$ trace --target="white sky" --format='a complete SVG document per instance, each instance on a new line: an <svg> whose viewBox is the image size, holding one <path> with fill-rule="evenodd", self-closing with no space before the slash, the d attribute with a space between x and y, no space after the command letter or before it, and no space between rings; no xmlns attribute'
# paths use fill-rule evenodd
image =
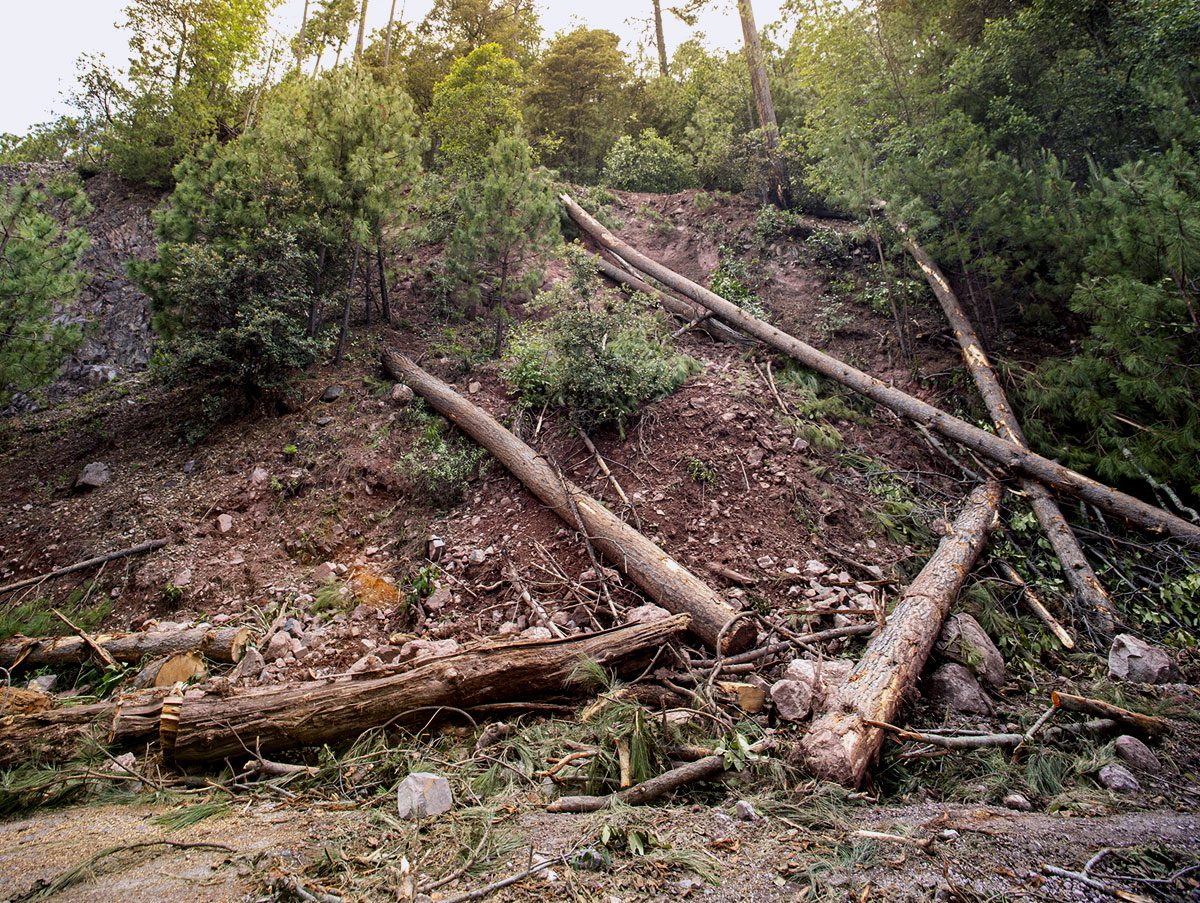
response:
<svg viewBox="0 0 1200 903"><path fill-rule="evenodd" d="M0 132L24 133L32 124L49 119L65 110L62 94L73 86L76 59L83 53L104 52L111 63L123 64L127 57L127 36L114 26L127 0L0 0L0 85L5 86L0 98ZM590 3L585 0L538 0L545 35L580 24L611 30L622 36L629 51L640 38L652 11L651 0L605 0L601 3ZM696 26L714 47L735 48L742 40L733 0L715 0ZM664 23L669 53L682 41L693 35L691 30L665 10L673 0L664 0ZM279 28L289 34L298 29L304 0L283 0L278 17ZM430 0L397 0L397 17L403 7L406 22L419 21L432 4ZM754 0L759 29L777 19L780 0ZM368 29L385 26L391 0L371 0L368 15Z"/></svg>

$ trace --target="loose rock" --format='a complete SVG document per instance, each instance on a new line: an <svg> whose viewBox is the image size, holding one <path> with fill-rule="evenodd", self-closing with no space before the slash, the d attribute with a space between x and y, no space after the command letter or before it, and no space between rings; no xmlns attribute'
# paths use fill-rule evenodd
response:
<svg viewBox="0 0 1200 903"><path fill-rule="evenodd" d="M1025 796L1019 793L1013 792L1005 796L1003 800L1003 804L1006 808L1018 811L1028 812L1032 810L1032 804Z"/></svg>
<svg viewBox="0 0 1200 903"><path fill-rule="evenodd" d="M441 776L431 773L410 773L399 785L397 791L398 816L403 819L420 818L439 815L449 811L453 806L453 797L449 782Z"/></svg>
<svg viewBox="0 0 1200 903"><path fill-rule="evenodd" d="M961 613L953 615L947 619L934 648L943 659L966 666L989 687L994 690L1002 689L1006 676L1006 667L1003 657L989 636L970 614Z"/></svg>
<svg viewBox="0 0 1200 903"><path fill-rule="evenodd" d="M646 604L630 609L626 614L626 623L633 624L647 624L662 620L671 616L669 611L654 604Z"/></svg>
<svg viewBox="0 0 1200 903"><path fill-rule="evenodd" d="M982 688L972 672L964 666L956 663L948 663L939 667L926 681L926 691L932 703L936 706L954 713L987 715L991 713L992 707Z"/></svg>
<svg viewBox="0 0 1200 903"><path fill-rule="evenodd" d="M326 388L321 398L322 402L333 402L340 398L344 393L344 387L337 385L332 385Z"/></svg>
<svg viewBox="0 0 1200 903"><path fill-rule="evenodd" d="M85 490L90 490L102 487L111 480L111 471L108 465L102 462L93 462L86 465L79 474L74 484L76 489Z"/></svg>
<svg viewBox="0 0 1200 903"><path fill-rule="evenodd" d="M1116 793L1123 794L1133 793L1141 790L1140 785L1135 776L1123 765L1112 763L1101 768L1098 775L1099 784Z"/></svg>
<svg viewBox="0 0 1200 903"><path fill-rule="evenodd" d="M811 713L813 701L813 687L810 683L784 678L771 686L770 695L780 719L793 722L803 720Z"/></svg>
<svg viewBox="0 0 1200 903"><path fill-rule="evenodd" d="M1115 742L1115 753L1128 764L1141 771L1152 774L1161 771L1161 763L1153 751L1139 739L1130 735L1124 735L1117 738Z"/></svg>
<svg viewBox="0 0 1200 903"><path fill-rule="evenodd" d="M391 392L391 400L402 405L408 405L414 398L414 394L412 389L406 385L399 383L393 386Z"/></svg>
<svg viewBox="0 0 1200 903"><path fill-rule="evenodd" d="M1177 674L1174 664L1165 650L1129 634L1119 634L1114 638L1108 657L1108 671L1110 677L1135 683L1158 684L1173 682Z"/></svg>
<svg viewBox="0 0 1200 903"><path fill-rule="evenodd" d="M229 533L233 528L233 518L228 514L220 514L217 519L217 524L218 528L221 533Z"/></svg>

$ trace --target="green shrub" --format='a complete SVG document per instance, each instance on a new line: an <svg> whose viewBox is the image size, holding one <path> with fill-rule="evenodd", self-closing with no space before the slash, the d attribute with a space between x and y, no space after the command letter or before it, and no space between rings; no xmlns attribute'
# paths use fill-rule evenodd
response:
<svg viewBox="0 0 1200 903"><path fill-rule="evenodd" d="M402 456L396 467L411 480L415 490L429 502L444 505L456 503L464 496L469 482L476 472L485 456L484 450L455 436L447 436L444 422L436 418L425 418L425 428L409 452Z"/></svg>
<svg viewBox="0 0 1200 903"><path fill-rule="evenodd" d="M755 281L755 277L749 266L728 247L720 246L720 263L710 278L710 287L712 291L759 319L766 319L766 311L751 284Z"/></svg>
<svg viewBox="0 0 1200 903"><path fill-rule="evenodd" d="M695 168L686 155L652 129L646 129L636 138L626 135L620 137L604 157L604 182L614 188L625 190L664 193L680 191L697 185Z"/></svg>
<svg viewBox="0 0 1200 903"><path fill-rule="evenodd" d="M693 359L676 353L669 347L667 333L661 321L637 307L633 301L623 301L604 312L571 309L560 312L540 326L525 326L515 333L509 345L505 379L526 406L548 404L565 409L572 420L582 429L612 423L622 430L628 419L636 414L643 404L674 392L699 366Z"/></svg>

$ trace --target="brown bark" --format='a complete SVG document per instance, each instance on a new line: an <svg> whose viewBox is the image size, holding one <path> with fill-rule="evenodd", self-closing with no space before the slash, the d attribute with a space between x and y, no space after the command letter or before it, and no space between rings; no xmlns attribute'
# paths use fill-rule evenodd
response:
<svg viewBox="0 0 1200 903"><path fill-rule="evenodd" d="M1028 443L991 363L974 328L941 269L903 224L897 224L909 251L917 262L943 310L961 348L964 361L992 418L999 436L1023 448L1028 448ZM1111 635L1118 615L1111 600L1096 576L1071 528L1053 497L1042 484L1025 477L1020 485L1060 562L1077 601L1085 611L1095 612L1099 617L1101 630Z"/></svg>
<svg viewBox="0 0 1200 903"><path fill-rule="evenodd" d="M660 75L666 78L669 74L668 59L664 35L661 5L661 0L652 0L653 4L654 22L657 50L659 62Z"/></svg>
<svg viewBox="0 0 1200 903"><path fill-rule="evenodd" d="M824 712L816 719L800 746L809 770L819 778L858 787L878 753L885 733L867 722L892 723L922 671L951 606L982 549L997 516L1001 488L994 482L978 487L969 496L949 535L945 536L933 556L905 592L880 633L870 644L842 687L831 698Z"/></svg>
<svg viewBox="0 0 1200 903"><path fill-rule="evenodd" d="M160 729L164 753L180 763L210 761L246 753L263 754L296 747L331 743L352 738L371 728L391 723L407 713L449 705L461 708L489 702L529 698L560 690L571 683L581 660L591 660L604 667L660 646L687 625L687 616L677 616L647 624L633 624L597 633L557 640L528 641L481 647L426 661L404 672L372 679L331 682L318 681L263 690L230 697L169 698L177 707L177 723L168 726L165 704Z"/></svg>
<svg viewBox="0 0 1200 903"><path fill-rule="evenodd" d="M691 323L706 317L710 313L698 305L672 296L660 290L603 257L597 257L597 268L604 276L634 291L643 293L657 301L664 310L686 322ZM750 340L742 336L725 324L709 316L697 325L715 341L749 344Z"/></svg>
<svg viewBox="0 0 1200 903"><path fill-rule="evenodd" d="M696 761L688 763L621 791L606 796L569 796L558 799L547 806L547 811L558 813L586 813L599 811L615 804L636 805L648 803L688 783L715 777L726 770L726 760L724 755L710 755Z"/></svg>
<svg viewBox="0 0 1200 903"><path fill-rule="evenodd" d="M363 51L368 5L369 0L362 0L357 36L354 54L354 58L356 62L360 59Z"/></svg>
<svg viewBox="0 0 1200 903"><path fill-rule="evenodd" d="M115 748L125 747L152 742L157 738L158 726L157 714L163 693L138 694L122 703L108 701L87 705L54 708L33 714L0 716L0 769L24 763L62 761L85 752L93 743L104 743ZM124 707L138 716L126 718L120 725L114 725L114 716Z"/></svg>
<svg viewBox="0 0 1200 903"><path fill-rule="evenodd" d="M1162 718L1128 710L1102 700L1062 693L1055 691L1052 695L1052 704L1057 708L1078 713L1094 715L1106 719L1111 719L1152 737L1170 733L1170 723Z"/></svg>
<svg viewBox="0 0 1200 903"><path fill-rule="evenodd" d="M0 594L14 591L38 584L42 582L122 558L146 553L158 550L168 545L166 539L150 541L122 550L91 558L47 573L39 576L0 586Z"/></svg>
<svg viewBox="0 0 1200 903"><path fill-rule="evenodd" d="M563 195L561 199L573 218L597 243L664 285L699 303L731 326L788 355L814 371L913 420L1023 476L1032 477L1058 492L1076 496L1103 510L1154 533L1171 535L1192 548L1200 548L1200 527L1192 523L1086 477L1034 452L950 415L824 353L757 318L718 295L667 268L622 242L580 208L569 196Z"/></svg>
<svg viewBox="0 0 1200 903"><path fill-rule="evenodd" d="M771 201L783 209L790 208L791 202L787 168L780 152L780 138L776 115L767 75L765 62L750 0L738 0L738 9L743 32L745 53L755 103L764 141L764 148L772 171Z"/></svg>
<svg viewBox="0 0 1200 903"><path fill-rule="evenodd" d="M715 649L719 640L727 653L746 649L755 639L756 630L747 618L732 624L738 614L719 595L653 543L576 486L567 481L545 459L486 413L404 356L393 352L384 352L384 369L394 378L409 385L417 395L492 454L529 489L571 527L578 528L577 513L589 542L665 609L691 616L691 631Z"/></svg>
<svg viewBox="0 0 1200 903"><path fill-rule="evenodd" d="M196 628L178 630L96 635L90 638L119 662L135 663L147 656L158 658L188 652L197 652L214 661L232 663L240 661L250 640L250 630L243 628ZM33 667L58 667L84 664L95 653L81 636L31 638L16 636L0 642L0 667L15 668L18 664Z"/></svg>

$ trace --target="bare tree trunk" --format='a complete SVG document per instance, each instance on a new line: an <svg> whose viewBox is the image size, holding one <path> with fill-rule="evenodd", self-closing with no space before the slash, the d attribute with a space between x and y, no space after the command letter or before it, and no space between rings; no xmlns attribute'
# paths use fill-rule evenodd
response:
<svg viewBox="0 0 1200 903"><path fill-rule="evenodd" d="M669 74L668 58L663 27L663 22L661 6L661 0L653 0L654 21L657 51L659 61L660 75L666 78Z"/></svg>
<svg viewBox="0 0 1200 903"><path fill-rule="evenodd" d="M392 34L395 12L396 0L392 0L389 15L385 36L384 61L384 67L390 66L390 59L392 40Z"/></svg>
<svg viewBox="0 0 1200 903"><path fill-rule="evenodd" d="M891 722L909 695L926 662L949 611L980 552L997 517L1001 490L995 482L974 489L950 532L904 594L880 633L873 639L843 685L833 695L800 744L807 768L817 777L855 787L860 784L883 743L884 731L865 722Z"/></svg>
<svg viewBox="0 0 1200 903"><path fill-rule="evenodd" d="M920 267L946 315L962 351L962 356L995 425L997 434L1015 445L1028 449L1028 443L976 332L941 269L903 224L897 223L897 227L906 240L906 246ZM1111 600L1096 576L1070 526L1050 492L1038 482L1023 478L1021 487L1059 560L1077 601L1084 609L1098 615L1100 630L1109 636L1113 633L1118 614Z"/></svg>
<svg viewBox="0 0 1200 903"><path fill-rule="evenodd" d="M738 9L743 32L745 53L760 126L763 133L764 147L772 172L771 199L779 208L788 209L791 205L787 168L780 151L780 135L761 45L750 0L738 0Z"/></svg>
<svg viewBox="0 0 1200 903"><path fill-rule="evenodd" d="M358 269L360 249L356 246L355 248L352 266L346 290L346 297L343 310L341 327L335 353L334 364L340 366L343 360L345 345L349 329L351 306L353 295L353 283Z"/></svg>
<svg viewBox="0 0 1200 903"><path fill-rule="evenodd" d="M310 0L305 0L302 18L302 22L297 45L295 67L298 72L301 69L303 60L301 55L306 48L307 24L309 10Z"/></svg>
<svg viewBox="0 0 1200 903"><path fill-rule="evenodd" d="M327 248L322 244L318 256L318 268L315 280L314 291L309 307L307 330L307 334L310 339L315 336L320 327L320 308L321 294L327 258Z"/></svg>
<svg viewBox="0 0 1200 903"><path fill-rule="evenodd" d="M209 629L197 627L178 630L93 635L89 637L117 661L135 663L147 656L158 657L193 651L200 652L214 661L232 663L240 661L250 640L250 631L242 628ZM19 665L30 667L57 667L82 664L90 660L95 652L83 637L69 636L33 638L16 636L0 642L0 666L11 669Z"/></svg>
<svg viewBox="0 0 1200 903"><path fill-rule="evenodd" d="M822 352L742 310L738 306L660 264L615 237L568 196L560 196L575 222L605 249L621 257L642 272L714 313L729 325L794 358L808 368L992 460L1009 471L1038 480L1051 489L1077 497L1113 515L1155 534L1168 534L1192 548L1200 548L1200 526L1084 476L1034 452L952 416Z"/></svg>
<svg viewBox="0 0 1200 903"><path fill-rule="evenodd" d="M732 653L741 651L754 642L757 632L752 622L740 617L720 596L656 545L566 479L544 458L482 410L399 353L384 352L384 368L393 378L407 383L414 392L493 455L528 488L572 528L580 530L595 548L665 609L691 616L690 629L712 648Z"/></svg>
<svg viewBox="0 0 1200 903"><path fill-rule="evenodd" d="M358 62L363 52L367 13L369 0L362 0L357 37L354 54L354 61Z"/></svg>
<svg viewBox="0 0 1200 903"><path fill-rule="evenodd" d="M315 682L256 691L233 697L212 695L179 700L177 725L171 725L165 703L159 729L165 756L181 763L215 761L251 750L258 754L348 740L369 729L397 721L417 709L428 719L428 711L441 705L462 708L499 701L527 699L569 688L577 678L580 661L591 661L607 667L660 646L688 625L684 615L646 624L632 624L597 633L552 640L530 640L477 648L416 663L411 669L396 674L342 682Z"/></svg>
<svg viewBox="0 0 1200 903"><path fill-rule="evenodd" d="M385 323L390 326L392 322L392 315L390 303L390 295L387 277L385 257L382 240L377 244L377 261L382 312Z"/></svg>

